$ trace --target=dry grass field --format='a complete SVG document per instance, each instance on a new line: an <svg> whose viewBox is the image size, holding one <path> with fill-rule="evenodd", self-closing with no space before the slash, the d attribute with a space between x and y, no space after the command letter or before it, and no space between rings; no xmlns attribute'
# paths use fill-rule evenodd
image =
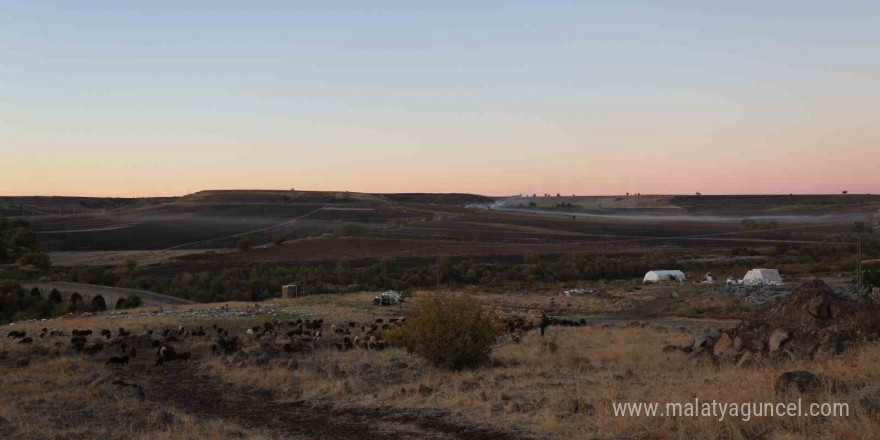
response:
<svg viewBox="0 0 880 440"><path fill-rule="evenodd" d="M515 314L536 323L542 311L589 318L585 327L550 326L543 338L537 330L499 339L490 364L473 370L451 371L435 366L397 346L382 350L333 348L343 336L334 334L330 326L345 322L369 323L409 314L425 294L420 293L400 307L378 307L368 304L374 293L317 296L253 303L203 304L155 309L143 309L4 326L0 364L0 432L11 439L101 438L219 439L330 438L416 438L783 439L880 439L880 418L859 401L852 401L852 392L880 383L880 346L874 343L849 350L840 355L738 367L730 363L663 350L666 345L689 345L697 332L734 326L736 322L673 318L613 319L592 316L620 299L651 302L665 295L663 287L631 292L616 287L595 297L551 297L529 294L509 296L482 293L475 296L485 307L507 317ZM615 417L613 403L717 401L722 402L791 402L800 397L809 402L851 402L848 417L755 417L748 421L727 417L721 422L712 417ZM138 348L136 357L126 366L104 366L109 357L122 355L110 346L121 326L137 335L153 330L152 338L161 340L160 331L182 326L189 330L207 328L207 336L188 336L169 343L179 352L192 352L192 359L156 366L156 347ZM807 369L822 377L820 390L808 395L777 395L773 383L782 372ZM322 343L314 342L308 350L287 351L289 320L324 318ZM97 332L106 328L114 335L102 352L88 355L71 349L68 340L73 329L92 329L91 342L103 339ZM211 347L217 340L214 324L241 338L243 348L214 356ZM275 321L283 328L275 338L261 339L246 334L247 328ZM23 345L5 335L14 329L34 336L33 345ZM44 327L68 333L66 337L37 336ZM141 394L115 382L119 380L142 387ZM695 298L695 293L681 292L684 297ZM28 366L19 366L20 359L28 359Z"/></svg>

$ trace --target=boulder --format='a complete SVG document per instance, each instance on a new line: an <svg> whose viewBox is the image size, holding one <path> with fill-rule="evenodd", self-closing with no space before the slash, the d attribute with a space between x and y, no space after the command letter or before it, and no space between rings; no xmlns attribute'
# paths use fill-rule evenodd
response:
<svg viewBox="0 0 880 440"><path fill-rule="evenodd" d="M826 295L818 295L810 300L808 303L808 312L815 318L823 320L831 319L832 315L831 308Z"/></svg>
<svg viewBox="0 0 880 440"><path fill-rule="evenodd" d="M727 334L728 333L722 333L716 342L713 348L713 355L720 357L729 357L735 355L736 351L733 347L733 342Z"/></svg>
<svg viewBox="0 0 880 440"><path fill-rule="evenodd" d="M774 352L778 350L784 342L786 342L789 338L789 334L787 331L780 329L775 329L771 334L768 339L768 346L770 352Z"/></svg>
<svg viewBox="0 0 880 440"><path fill-rule="evenodd" d="M710 349L716 344L717 337L714 333L710 332L703 332L695 334L694 341L692 346L694 350L701 348L706 349Z"/></svg>
<svg viewBox="0 0 880 440"><path fill-rule="evenodd" d="M811 372L803 370L799 370L784 373L778 376L774 384L774 392L778 395L782 394L795 393L810 394L818 392L821 386L821 382L818 376Z"/></svg>

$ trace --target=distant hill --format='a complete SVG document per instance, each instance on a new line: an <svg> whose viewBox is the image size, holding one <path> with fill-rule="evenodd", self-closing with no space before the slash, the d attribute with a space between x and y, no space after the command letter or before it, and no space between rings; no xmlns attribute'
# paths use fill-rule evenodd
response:
<svg viewBox="0 0 880 440"><path fill-rule="evenodd" d="M432 204L441 205L465 205L475 203L492 203L495 199L491 197L481 195L462 193L393 193L391 194L378 194L384 198L395 202L402 203Z"/></svg>

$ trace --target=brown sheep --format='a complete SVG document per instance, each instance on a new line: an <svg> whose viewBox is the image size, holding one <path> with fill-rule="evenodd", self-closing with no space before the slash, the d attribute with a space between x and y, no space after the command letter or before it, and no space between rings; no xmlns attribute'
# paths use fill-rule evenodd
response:
<svg viewBox="0 0 880 440"><path fill-rule="evenodd" d="M95 354L103 350L104 346L101 342L95 342L95 343L91 345L87 345L83 347L83 351L87 354Z"/></svg>

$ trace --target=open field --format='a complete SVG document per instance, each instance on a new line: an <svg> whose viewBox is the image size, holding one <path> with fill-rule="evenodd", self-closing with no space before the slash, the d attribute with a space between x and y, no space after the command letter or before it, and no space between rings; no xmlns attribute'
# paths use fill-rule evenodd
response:
<svg viewBox="0 0 880 440"><path fill-rule="evenodd" d="M93 341L99 340L98 329L123 327L148 342L151 338L192 354L192 359L155 366L156 348L138 346L137 357L125 366L104 366L110 356L121 356L110 338L98 354L85 354L69 348L66 337L45 336L26 346L7 338L0 341L0 385L9 392L0 394L0 430L11 440L73 437L185 439L189 438L308 439L316 438L585 439L874 439L880 436L879 415L858 399L880 381L880 347L873 342L836 356L781 361L744 367L663 349L690 344L696 333L734 328L738 321L639 317L639 311L653 309L675 290L683 302L701 299L700 287L656 285L635 292L614 284L592 296L565 298L536 295L477 295L484 307L503 316L521 316L527 321L537 322L542 311L560 317L585 317L584 327L551 326L542 338L537 329L498 341L491 364L465 371L448 371L394 346L380 351L358 348L339 351L332 346L343 337L332 332L330 326L350 322L365 323L408 315L428 293L420 293L401 307L370 306L371 293L314 296L254 303L229 303L166 307L163 315L150 308L31 323L17 323L3 328L37 335L43 326L69 333L74 329L94 329ZM848 402L849 414L841 417L753 417L747 421L740 418L615 416L615 402L691 402L695 400L726 402ZM307 349L290 352L281 346L296 337L255 338L244 331L271 321L287 332L296 318L324 319L324 342L310 341ZM823 378L819 390L809 394L778 394L773 383L781 373L808 369ZM242 339L242 349L219 356L212 355L211 345L218 341L214 324ZM180 326L191 332L204 327L209 334L162 341L161 331ZM78 423L64 422L75 412ZM20 359L28 359L29 366L16 366ZM629 311L629 318L615 313ZM362 334L354 327L351 336Z"/></svg>

